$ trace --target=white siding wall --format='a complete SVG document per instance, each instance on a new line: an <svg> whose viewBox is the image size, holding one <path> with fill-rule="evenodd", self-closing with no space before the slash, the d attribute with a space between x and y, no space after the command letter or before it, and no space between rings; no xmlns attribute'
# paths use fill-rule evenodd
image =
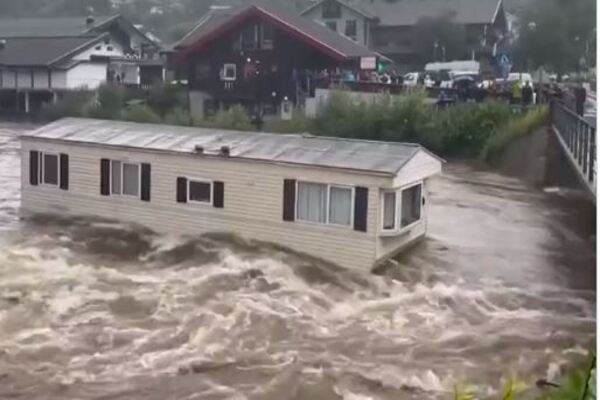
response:
<svg viewBox="0 0 600 400"><path fill-rule="evenodd" d="M95 89L103 83L106 82L107 76L107 65L98 63L81 63L68 70L66 73L66 87L69 89L85 88L90 89Z"/></svg>
<svg viewBox="0 0 600 400"><path fill-rule="evenodd" d="M89 61L92 55L99 56L105 56L118 57L124 55L124 51L121 45L116 42L113 38L110 38L108 44L106 44L102 41L82 52L73 57L73 59L78 60L85 61ZM110 47L113 50L109 50Z"/></svg>
<svg viewBox="0 0 600 400"><path fill-rule="evenodd" d="M42 88L45 89L49 88L48 81L48 70L44 69L36 69L38 70L34 70L34 88L38 89Z"/></svg>
<svg viewBox="0 0 600 400"><path fill-rule="evenodd" d="M16 85L16 76L14 71L9 69L5 69L3 70L2 71L2 88L7 88L14 89Z"/></svg>
<svg viewBox="0 0 600 400"><path fill-rule="evenodd" d="M31 70L27 69L20 69L16 72L18 73L17 78L17 86L20 88L31 88Z"/></svg>
<svg viewBox="0 0 600 400"><path fill-rule="evenodd" d="M64 70L53 70L52 73L52 79L51 77L52 83L52 88L61 89L66 89L67 85L67 72Z"/></svg>
<svg viewBox="0 0 600 400"><path fill-rule="evenodd" d="M351 20L356 20L357 26L356 42L364 46L368 46L368 32L365 31L367 23L365 17L351 9L342 5L341 8L341 17L336 19L326 19L322 18L322 6L318 5L303 16L312 19L324 25L326 21L335 21L337 25L337 32L341 35L345 35L346 21ZM364 34L367 33L367 36Z"/></svg>
<svg viewBox="0 0 600 400"><path fill-rule="evenodd" d="M249 238L273 242L332 261L346 267L366 270L371 267L376 257L376 235L378 231L379 187L391 185L390 178L345 173L331 170L216 159L199 158L192 156L143 152L135 153L114 149L59 144L22 138L22 207L25 212L56 212L85 215L91 212L95 215L140 223L160 231L195 234L207 232L233 232ZM369 188L367 232L357 232L350 228L282 221L283 182L284 178L321 182L365 186ZM100 158L126 159L152 163L151 202L118 197L100 195ZM28 153L30 149L69 153L70 159L70 191L62 191L53 187L29 186ZM176 203L176 177L187 176L225 181L224 209Z"/></svg>

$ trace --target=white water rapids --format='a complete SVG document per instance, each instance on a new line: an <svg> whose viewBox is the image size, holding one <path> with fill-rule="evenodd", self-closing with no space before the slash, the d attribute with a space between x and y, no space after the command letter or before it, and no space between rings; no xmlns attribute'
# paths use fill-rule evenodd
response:
<svg viewBox="0 0 600 400"><path fill-rule="evenodd" d="M433 181L428 239L400 258L382 276L326 267L285 252L230 237L208 236L190 239L163 236L122 225L83 219L19 219L19 136L28 126L0 124L0 398L55 399L336 399L355 400L450 399L455 382L475 384L483 398L499 387L502 379L514 372L531 384L540 378L555 380L568 364L582 359L595 341L595 249L592 241L580 232L576 201L557 194L534 191L513 179L459 165L448 164L445 175Z"/></svg>

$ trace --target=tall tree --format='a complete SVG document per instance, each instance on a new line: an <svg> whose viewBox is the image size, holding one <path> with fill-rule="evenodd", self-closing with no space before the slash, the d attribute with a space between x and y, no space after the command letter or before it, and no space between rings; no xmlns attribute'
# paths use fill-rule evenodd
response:
<svg viewBox="0 0 600 400"><path fill-rule="evenodd" d="M535 68L542 66L561 73L582 67L595 65L596 25L595 17L596 13L596 7L595 0L537 0L520 15L519 37L515 49L515 62L522 68Z"/></svg>
<svg viewBox="0 0 600 400"><path fill-rule="evenodd" d="M452 14L446 14L438 17L425 17L420 19L416 24L413 30L413 47L417 52L422 63L455 59L464 57L466 52L466 36L464 26L454 23Z"/></svg>

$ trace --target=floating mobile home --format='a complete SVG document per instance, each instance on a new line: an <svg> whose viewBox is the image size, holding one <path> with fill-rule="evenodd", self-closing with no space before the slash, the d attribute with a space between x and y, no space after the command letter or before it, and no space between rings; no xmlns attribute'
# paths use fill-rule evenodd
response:
<svg viewBox="0 0 600 400"><path fill-rule="evenodd" d="M275 243L350 268L367 269L388 258L410 243L425 235L427 224L427 190L430 178L441 171L442 161L419 145L296 135L255 133L75 118L67 118L49 124L21 137L22 173L22 210L25 215L56 213L75 216L93 216L139 223L159 232L195 235L212 232L234 233L242 237Z"/></svg>

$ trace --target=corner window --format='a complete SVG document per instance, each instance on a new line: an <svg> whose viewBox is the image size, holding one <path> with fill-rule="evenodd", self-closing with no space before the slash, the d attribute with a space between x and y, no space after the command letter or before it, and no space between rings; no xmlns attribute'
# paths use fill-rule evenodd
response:
<svg viewBox="0 0 600 400"><path fill-rule="evenodd" d="M188 202L196 202L212 204L212 183L208 181L188 180Z"/></svg>
<svg viewBox="0 0 600 400"><path fill-rule="evenodd" d="M140 168L138 164L124 162L116 160L111 160L111 193L114 194L138 197L140 194Z"/></svg>
<svg viewBox="0 0 600 400"><path fill-rule="evenodd" d="M390 192L383 192L383 207L382 205L383 212L383 218L382 229L387 231L390 230L394 230L396 227L396 191Z"/></svg>
<svg viewBox="0 0 600 400"><path fill-rule="evenodd" d="M54 185L58 185L59 178L59 170L58 172L59 165L58 156L57 154L41 153L41 180L43 184Z"/></svg>
<svg viewBox="0 0 600 400"><path fill-rule="evenodd" d="M327 21L326 20L325 25L332 30L337 32L337 22L335 21Z"/></svg>
<svg viewBox="0 0 600 400"><path fill-rule="evenodd" d="M353 199L353 188L344 186L329 185L320 183L298 182L297 187L296 210L296 219L300 221L304 221L327 224L350 226L352 223Z"/></svg>
<svg viewBox="0 0 600 400"><path fill-rule="evenodd" d="M345 26L345 35L350 38L351 38L356 41L357 31L357 21L355 20L347 20Z"/></svg>
<svg viewBox="0 0 600 400"><path fill-rule="evenodd" d="M401 208L401 229L416 222L421 219L422 191L422 185L419 184L403 190L402 189Z"/></svg>
<svg viewBox="0 0 600 400"><path fill-rule="evenodd" d="M322 9L322 18L340 18L341 16L341 7L337 0L325 0L327 1L323 2Z"/></svg>

